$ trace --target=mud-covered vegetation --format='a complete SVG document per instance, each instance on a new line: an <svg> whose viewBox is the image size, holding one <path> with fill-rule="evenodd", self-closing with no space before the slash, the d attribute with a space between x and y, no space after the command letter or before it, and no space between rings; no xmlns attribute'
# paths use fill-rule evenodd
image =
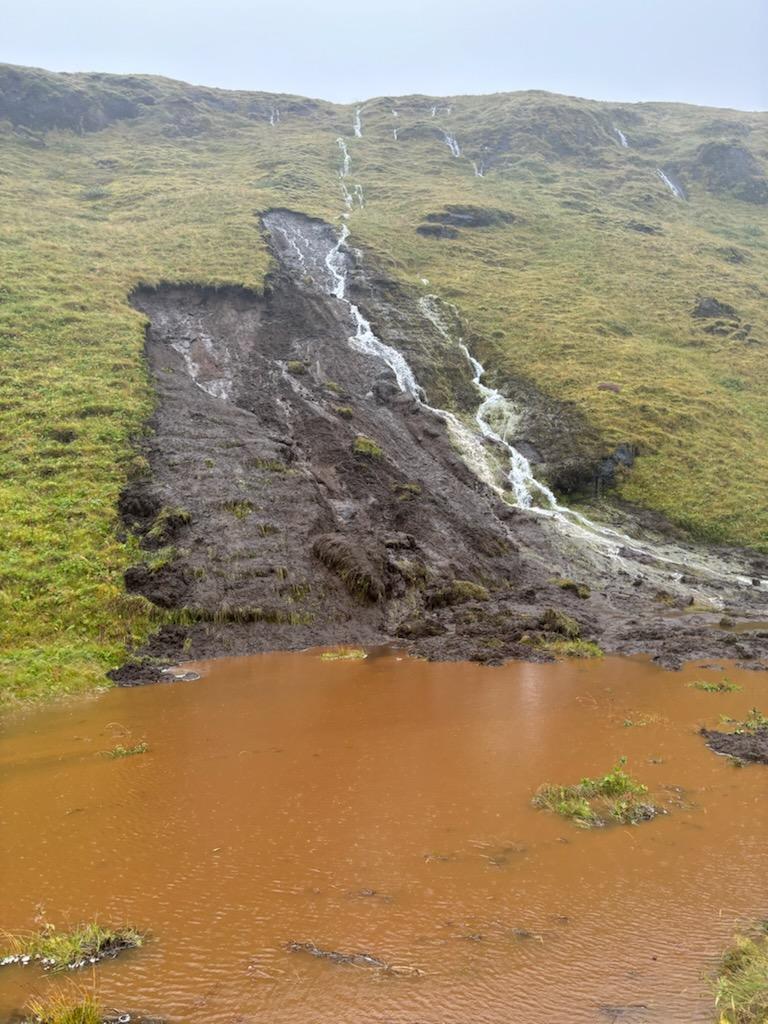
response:
<svg viewBox="0 0 768 1024"><path fill-rule="evenodd" d="M552 811L571 820L582 828L600 827L613 823L634 825L649 820L663 812L647 798L648 788L633 778L625 769L626 759L622 757L605 776L594 778L584 778L576 785L543 784L533 798L534 806Z"/></svg>
<svg viewBox="0 0 768 1024"><path fill-rule="evenodd" d="M544 411L528 425L537 447L577 469L553 473L553 481L569 489L592 482L583 465L627 442L639 453L631 472L621 462L614 474L620 495L664 512L701 537L765 545L768 467L764 286L768 216L762 189L766 156L765 116L660 104L617 106L534 93L454 98L448 126L460 139L469 159L453 159L438 134L426 96L399 100L400 136L392 140L390 101L372 101L365 106L363 138L353 140L353 171L366 196L350 220L352 235L395 281L418 292L422 280L458 309L493 380L524 401L532 387L572 407L589 427L581 433L560 430L557 417ZM5 548L0 586L4 636L0 667L4 699L72 692L104 683L104 673L157 624L156 613L139 593L125 593L122 572L137 561L134 542L121 536L114 512L125 480L145 477L148 467L132 445L145 426L153 401L142 358L144 322L125 300L139 282L188 281L262 289L271 258L255 227L254 212L283 205L335 221L339 213L336 137L350 132L352 109L294 97L222 92L144 76L56 75L6 67L0 69L0 338L4 355L0 397L0 428L8 441L0 454L0 517ZM684 180L688 202L675 201L653 174L660 165ZM733 312L709 319L691 316L701 297L711 297ZM451 240L416 233L421 223L456 231ZM617 146L613 123L628 133L630 150ZM293 371L300 382L310 367L303 356ZM161 576L168 563L158 558L147 570ZM470 160L483 159L484 177L474 175ZM274 106L281 107L280 124L269 125ZM386 461L369 452L358 457L376 464Z"/></svg>
<svg viewBox="0 0 768 1024"><path fill-rule="evenodd" d="M717 1007L719 1012L719 1024L763 1024L768 1018L768 924L751 936L737 936L733 944L724 954L720 964L715 986Z"/></svg>

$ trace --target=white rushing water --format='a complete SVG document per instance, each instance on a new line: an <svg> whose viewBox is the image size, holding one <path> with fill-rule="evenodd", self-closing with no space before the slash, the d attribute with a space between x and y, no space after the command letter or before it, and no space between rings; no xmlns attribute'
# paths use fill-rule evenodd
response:
<svg viewBox="0 0 768 1024"><path fill-rule="evenodd" d="M280 123L280 114L278 108L273 108L270 114L269 122L271 126L275 126Z"/></svg>
<svg viewBox="0 0 768 1024"><path fill-rule="evenodd" d="M620 145L624 148L629 148L629 145L627 137L618 127L614 127L614 130L619 140Z"/></svg>
<svg viewBox="0 0 768 1024"><path fill-rule="evenodd" d="M482 160L480 162L472 161L473 170L476 177L484 177L485 173L485 166Z"/></svg>
<svg viewBox="0 0 768 1024"><path fill-rule="evenodd" d="M670 179L661 168L656 168L656 174L676 198L683 200L685 197L682 189L671 180Z"/></svg>
<svg viewBox="0 0 768 1024"><path fill-rule="evenodd" d="M342 164L339 173L341 178L345 178L349 175L351 167L351 159L346 142L341 136L337 140L337 144L342 154Z"/></svg>
<svg viewBox="0 0 768 1024"><path fill-rule="evenodd" d="M437 112L437 107L432 105L431 110L431 117L435 119Z"/></svg>
<svg viewBox="0 0 768 1024"><path fill-rule="evenodd" d="M450 132L443 130L442 131L443 140L448 147L455 158L459 158L462 154L461 149L455 136Z"/></svg>
<svg viewBox="0 0 768 1024"><path fill-rule="evenodd" d="M393 137L396 142L398 139L398 128L396 127L394 128L393 129Z"/></svg>
<svg viewBox="0 0 768 1024"><path fill-rule="evenodd" d="M353 123L354 135L358 138L362 137L362 124L361 117L362 107L357 107L355 113L355 117Z"/></svg>

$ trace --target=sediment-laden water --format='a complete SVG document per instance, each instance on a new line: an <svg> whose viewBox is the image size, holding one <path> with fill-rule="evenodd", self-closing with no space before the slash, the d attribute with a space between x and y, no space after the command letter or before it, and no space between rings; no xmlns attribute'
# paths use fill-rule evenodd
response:
<svg viewBox="0 0 768 1024"><path fill-rule="evenodd" d="M765 862L767 768L737 767L706 749L697 729L766 705L766 673L690 666L671 674L640 658L487 668L465 663L436 664L379 652L365 661L326 662L311 652L199 663L200 681L105 693L85 701L21 713L5 723L2 745L3 927L14 930L99 918L103 923L131 923L152 933L148 945L95 969L103 1004L196 1024L239 1021L458 1024L575 1024L616 1020L692 1024L713 1018L707 975L735 928L764 912L768 896ZM537 785L605 773L621 755L670 812L648 824L587 832L530 805ZM57 983L34 967L0 969L0 1018L7 1019L30 995ZM286 947L291 942L371 958L406 971L392 974L359 957L354 966ZM743 689L712 695L686 686L693 679L721 680L725 674ZM146 739L150 752L111 761L99 752Z"/></svg>

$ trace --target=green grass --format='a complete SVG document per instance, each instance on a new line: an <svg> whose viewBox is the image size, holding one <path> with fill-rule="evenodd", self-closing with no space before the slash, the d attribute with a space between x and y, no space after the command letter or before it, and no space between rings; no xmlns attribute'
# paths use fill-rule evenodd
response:
<svg viewBox="0 0 768 1024"><path fill-rule="evenodd" d="M604 656L604 652L596 642L580 639L564 639L560 640L544 640L537 644L540 648L548 651L557 657L568 658L600 658Z"/></svg>
<svg viewBox="0 0 768 1024"><path fill-rule="evenodd" d="M752 937L737 936L732 946L727 950L722 959L715 984L715 1002L720 1015L718 1024L764 1024L768 1019L768 929L764 926L760 933Z"/></svg>
<svg viewBox="0 0 768 1024"><path fill-rule="evenodd" d="M609 773L600 778L583 778L578 784L569 786L545 784L539 788L533 799L534 806L552 811L571 820L582 828L601 827L612 823L635 824L653 817L660 812L647 798L648 788L634 779L623 769L627 759L621 758Z"/></svg>
<svg viewBox="0 0 768 1024"><path fill-rule="evenodd" d="M736 732L754 732L761 729L768 729L768 716L764 715L758 708L753 707L748 714L746 719L736 724Z"/></svg>
<svg viewBox="0 0 768 1024"><path fill-rule="evenodd" d="M462 315L464 336L497 386L534 387L573 406L600 443L582 442L595 455L627 440L641 452L635 469L620 481L620 496L662 511L703 539L751 543L768 551L768 317L763 296L768 250L768 209L690 184L690 202L675 202L654 176L654 168L685 158L712 137L711 123L721 121L726 135L747 125L749 147L765 162L768 146L766 115L658 103L620 107L535 92L455 98L447 124L470 156L503 137L510 143L484 178L475 178L469 160L455 160L437 137L428 99L399 99L400 142L392 140L390 100L372 100L365 106L363 139L349 138L353 182L365 188L366 205L350 216L351 241L403 287L420 293L423 279ZM262 112L283 101L263 94L228 93L229 111L214 90L198 90L180 132L174 103L189 96L189 86L140 75L130 87L122 80L25 72L29 86L48 99L79 91L95 103L105 90L119 96L137 90L156 99L135 117L93 132L35 126L25 135L0 119L0 515L0 619L3 625L0 700L19 701L82 692L105 684L104 674L157 623L148 602L124 593L121 574L137 557L118 529L116 502L123 482L148 472L130 444L144 430L153 405L142 354L145 321L126 301L139 282L188 281L262 288L271 262L254 213L280 205L339 223L338 135L351 135L352 109L313 101L272 128ZM415 228L448 205L468 205L514 215L448 240L421 237ZM759 345L706 333L689 315L697 294L713 294L736 307ZM631 136L658 140L648 148L620 149L610 135L610 123L620 121ZM543 123L571 149L558 154L532 126ZM454 398L438 374L428 399L450 405ZM625 228L632 219L658 226L662 234L648 236ZM598 140L586 148L579 132L586 121ZM161 515L154 538L161 548L168 543ZM746 258L737 265L726 255L734 248ZM618 393L597 388L605 380L618 384ZM285 472L283 465L266 460L264 470Z"/></svg>
<svg viewBox="0 0 768 1024"><path fill-rule="evenodd" d="M354 453L369 458L378 459L383 456L383 450L375 441L363 435L358 435L355 439L352 446Z"/></svg>
<svg viewBox="0 0 768 1024"><path fill-rule="evenodd" d="M109 928L92 922L77 927L67 932L59 932L49 926L37 932L18 934L5 933L0 938L0 960L11 958L24 962L28 960L40 962L43 966L54 971L67 969L70 965L83 966L106 956L113 956L124 949L140 947L144 941L142 933L131 927Z"/></svg>
<svg viewBox="0 0 768 1024"><path fill-rule="evenodd" d="M741 686L726 678L719 681L697 680L691 682L687 684L689 687L697 689L704 692L715 693L735 692L741 690Z"/></svg>

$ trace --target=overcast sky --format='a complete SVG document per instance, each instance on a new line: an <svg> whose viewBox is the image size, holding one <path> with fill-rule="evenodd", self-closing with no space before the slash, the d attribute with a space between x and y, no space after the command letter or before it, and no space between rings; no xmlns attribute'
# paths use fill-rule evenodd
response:
<svg viewBox="0 0 768 1024"><path fill-rule="evenodd" d="M343 102L381 95L417 92L440 95L537 88L598 99L625 100L672 100L753 110L768 108L768 0L377 0L336 0L324 4L316 0L72 0L21 0L5 5L0 32L0 61L52 69L153 73L212 86L298 93Z"/></svg>

